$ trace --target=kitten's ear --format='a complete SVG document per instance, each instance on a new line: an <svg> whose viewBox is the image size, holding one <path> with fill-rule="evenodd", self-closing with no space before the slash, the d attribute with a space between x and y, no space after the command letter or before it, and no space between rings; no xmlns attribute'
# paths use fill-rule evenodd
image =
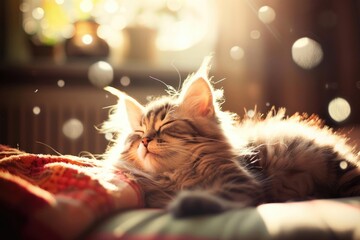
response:
<svg viewBox="0 0 360 240"><path fill-rule="evenodd" d="M213 90L211 85L208 79L208 74L209 74L212 56L208 56L204 58L204 59L200 67L196 73L184 82L180 96L181 106L182 104L183 109L187 110L191 115L196 116L213 117L215 114L215 110Z"/></svg>
<svg viewBox="0 0 360 240"><path fill-rule="evenodd" d="M110 87L105 87L105 90L115 95L119 98L118 108L117 111L123 116L118 117L123 119L118 119L119 121L123 121L124 117L124 112L126 113L128 122L130 126L133 130L138 129L140 128L140 124L143 112L144 112L144 107L133 98L122 92L114 88Z"/></svg>
<svg viewBox="0 0 360 240"><path fill-rule="evenodd" d="M135 130L140 128L141 127L140 125L142 117L144 111L144 107L134 99L127 95L122 99L124 100L124 104L127 114L128 120L132 129Z"/></svg>
<svg viewBox="0 0 360 240"><path fill-rule="evenodd" d="M212 88L209 82L202 77L197 77L188 81L185 85L182 90L180 96L180 102L181 100L180 106L192 115L194 116L213 117L215 113L214 105L213 100L213 93Z"/></svg>

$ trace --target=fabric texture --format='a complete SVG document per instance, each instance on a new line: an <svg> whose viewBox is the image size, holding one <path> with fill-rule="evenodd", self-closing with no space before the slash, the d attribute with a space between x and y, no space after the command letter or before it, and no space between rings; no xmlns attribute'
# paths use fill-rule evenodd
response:
<svg viewBox="0 0 360 240"><path fill-rule="evenodd" d="M161 239L172 240L205 240L222 239L226 240L249 239L304 240L326 240L330 239L345 240L360 240L360 196L355 198L318 200L295 202L263 204L257 207L234 210L220 214L179 219L175 219L167 212L163 210L151 209L132 210L117 214L96 225L92 232L87 235L85 239L93 240L100 239L114 240L118 239L137 240L157 240Z"/></svg>
<svg viewBox="0 0 360 240"><path fill-rule="evenodd" d="M103 161L71 156L58 156L33 154L25 153L15 149L0 145L0 226L2 237L26 239L73 239L78 237L95 222L114 212L120 210L143 207L143 196L140 188L136 183L131 181L123 174L106 166Z"/></svg>
<svg viewBox="0 0 360 240"><path fill-rule="evenodd" d="M360 239L360 197L340 199L316 200L297 202L264 204L256 207L235 210L215 215L175 219L167 210L153 209L137 209L144 206L142 193L140 187L135 183L129 180L123 173L113 170L101 161L71 156L59 156L32 154L22 152L18 150L0 145L0 239L87 239L91 240L104 239L168 239L172 240L189 239L193 240L208 239L293 239L351 239L356 240Z"/></svg>

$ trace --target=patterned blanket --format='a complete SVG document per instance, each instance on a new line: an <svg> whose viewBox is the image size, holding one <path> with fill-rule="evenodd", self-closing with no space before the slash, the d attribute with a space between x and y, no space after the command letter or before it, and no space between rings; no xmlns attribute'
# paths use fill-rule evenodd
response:
<svg viewBox="0 0 360 240"><path fill-rule="evenodd" d="M1 237L16 239L71 239L79 237L88 228L97 221L118 210L143 207L143 200L142 193L138 185L130 180L120 172L107 167L103 161L71 156L60 156L31 154L22 152L18 150L0 145L0 227Z"/></svg>

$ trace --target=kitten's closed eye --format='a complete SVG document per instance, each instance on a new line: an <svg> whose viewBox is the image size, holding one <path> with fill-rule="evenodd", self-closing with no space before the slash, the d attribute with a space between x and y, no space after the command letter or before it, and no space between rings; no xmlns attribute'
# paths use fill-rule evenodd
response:
<svg viewBox="0 0 360 240"><path fill-rule="evenodd" d="M144 135L144 131L142 130L134 130L135 133L138 133L142 135L143 133Z"/></svg>
<svg viewBox="0 0 360 240"><path fill-rule="evenodd" d="M168 125L176 121L177 120L171 120L169 121L168 121L164 123L159 127L158 132L161 132L163 128L167 127Z"/></svg>

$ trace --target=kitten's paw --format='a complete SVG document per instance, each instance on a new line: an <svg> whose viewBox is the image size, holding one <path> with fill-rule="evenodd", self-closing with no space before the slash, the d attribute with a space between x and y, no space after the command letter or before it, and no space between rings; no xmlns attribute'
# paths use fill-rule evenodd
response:
<svg viewBox="0 0 360 240"><path fill-rule="evenodd" d="M168 209L172 214L173 216L178 218L185 217L201 215L210 214L222 213L225 209L223 205L221 200L217 197L204 192L188 191L182 191L170 204Z"/></svg>

